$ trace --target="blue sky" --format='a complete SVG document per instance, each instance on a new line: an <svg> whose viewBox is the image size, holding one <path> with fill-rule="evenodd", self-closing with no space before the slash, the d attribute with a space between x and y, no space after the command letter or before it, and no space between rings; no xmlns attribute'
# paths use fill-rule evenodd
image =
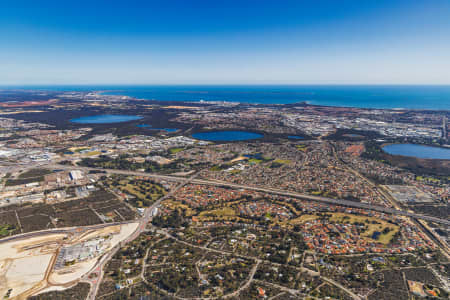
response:
<svg viewBox="0 0 450 300"><path fill-rule="evenodd" d="M389 0L356 0L266 1L262 0L154 1L100 1L0 0L0 85L19 84L418 84L450 84L450 0Z"/></svg>

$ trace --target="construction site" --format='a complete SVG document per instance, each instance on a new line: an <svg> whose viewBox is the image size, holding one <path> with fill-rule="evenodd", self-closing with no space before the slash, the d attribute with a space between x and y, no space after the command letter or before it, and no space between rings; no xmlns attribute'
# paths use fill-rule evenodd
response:
<svg viewBox="0 0 450 300"><path fill-rule="evenodd" d="M84 275L94 268L101 257L129 236L137 229L138 223L128 223L119 225L107 225L48 231L16 236L0 241L0 296L4 298L25 299L30 296L45 292L64 289L76 285Z"/></svg>

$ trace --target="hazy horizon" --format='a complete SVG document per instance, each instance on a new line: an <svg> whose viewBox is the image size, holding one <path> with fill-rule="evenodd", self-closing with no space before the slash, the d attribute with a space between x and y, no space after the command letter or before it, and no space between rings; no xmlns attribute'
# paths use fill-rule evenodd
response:
<svg viewBox="0 0 450 300"><path fill-rule="evenodd" d="M425 84L420 83L414 84L392 83L388 84L366 83L342 83L344 84L337 83L335 84L331 83L327 84L319 83L307 83L303 84L289 83L284 84L280 83L217 83L219 84L211 83L186 83L182 82L176 83L162 83L158 84L154 83L147 83L125 84L119 82L115 83L103 83L105 84L92 83L88 84L72 83L59 83L26 84L22 84L0 85L1 86L97 86L101 85L106 86L185 86L252 86L450 86L450 84Z"/></svg>

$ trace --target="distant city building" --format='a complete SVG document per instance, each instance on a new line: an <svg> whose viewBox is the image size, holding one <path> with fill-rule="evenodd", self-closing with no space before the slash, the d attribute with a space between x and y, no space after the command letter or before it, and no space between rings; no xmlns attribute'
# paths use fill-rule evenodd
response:
<svg viewBox="0 0 450 300"><path fill-rule="evenodd" d="M74 171L70 171L69 175L71 180L75 180L73 181L79 180L83 178L83 175L81 171L79 170L72 170Z"/></svg>

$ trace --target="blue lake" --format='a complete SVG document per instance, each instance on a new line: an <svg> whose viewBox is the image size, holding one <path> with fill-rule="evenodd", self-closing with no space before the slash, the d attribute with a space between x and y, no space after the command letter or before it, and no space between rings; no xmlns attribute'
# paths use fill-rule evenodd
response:
<svg viewBox="0 0 450 300"><path fill-rule="evenodd" d="M196 133L192 135L193 138L201 140L212 141L241 141L245 140L258 139L263 137L263 135L261 134L251 132L241 131L214 131L212 132Z"/></svg>
<svg viewBox="0 0 450 300"><path fill-rule="evenodd" d="M150 128L148 129L155 130L170 132L174 132L178 130L177 128Z"/></svg>
<svg viewBox="0 0 450 300"><path fill-rule="evenodd" d="M303 139L305 138L301 136L297 136L293 135L294 136L288 136L289 139Z"/></svg>
<svg viewBox="0 0 450 300"><path fill-rule="evenodd" d="M382 147L386 153L393 155L399 155L415 157L425 159L450 159L450 148L444 148L429 146L413 144L393 144Z"/></svg>
<svg viewBox="0 0 450 300"><path fill-rule="evenodd" d="M125 122L142 119L142 117L133 115L112 115L107 114L103 115L99 115L89 116L71 119L70 121L74 123L87 124L99 124L118 123Z"/></svg>

